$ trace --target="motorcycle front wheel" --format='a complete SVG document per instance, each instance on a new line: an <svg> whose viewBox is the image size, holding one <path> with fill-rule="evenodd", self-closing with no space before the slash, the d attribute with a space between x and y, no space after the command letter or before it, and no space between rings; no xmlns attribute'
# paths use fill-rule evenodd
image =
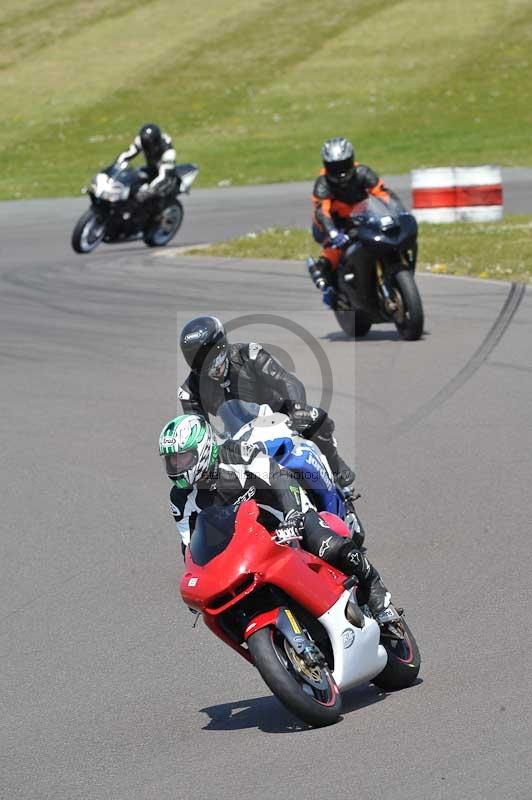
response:
<svg viewBox="0 0 532 800"><path fill-rule="evenodd" d="M328 668L324 666L309 667L295 652L287 640L277 628L263 628L250 636L247 642L249 651L260 674L274 695L293 713L302 721L314 727L321 727L333 724L339 719L341 712L341 698L337 687Z"/></svg>
<svg viewBox="0 0 532 800"><path fill-rule="evenodd" d="M71 237L71 244L74 251L81 254L86 254L92 252L103 240L105 233L105 221L99 216L95 210L91 207L82 215L76 224Z"/></svg>
<svg viewBox="0 0 532 800"><path fill-rule="evenodd" d="M338 309L334 312L337 320L344 333L353 338L360 338L365 336L371 328L372 324L370 317L362 310L358 310L352 309Z"/></svg>
<svg viewBox="0 0 532 800"><path fill-rule="evenodd" d="M167 245L177 233L183 221L184 213L182 204L177 200L162 210L153 223L149 225L143 236L145 244L150 247L161 247Z"/></svg>
<svg viewBox="0 0 532 800"><path fill-rule="evenodd" d="M401 337L406 340L413 341L418 340L421 336L423 332L424 318L423 308L421 298L412 272L405 269L396 273L394 277L395 285L394 289L396 294L399 307L393 318L397 329Z"/></svg>

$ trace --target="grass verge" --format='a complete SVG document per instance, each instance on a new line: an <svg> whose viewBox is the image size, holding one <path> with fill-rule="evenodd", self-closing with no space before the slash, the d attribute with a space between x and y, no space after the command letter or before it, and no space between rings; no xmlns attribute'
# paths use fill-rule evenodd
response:
<svg viewBox="0 0 532 800"><path fill-rule="evenodd" d="M199 185L246 184L309 179L317 171L321 141L331 135L348 135L356 142L358 158L382 173L402 173L413 167L490 162L517 166L532 164L532 104L529 99L532 82L532 3L528 0L336 0L333 6L320 0L209 0L194 4L176 0L23 0L0 7L0 71L2 78L2 125L0 131L0 199L77 194L90 175L124 149L143 122L158 121L174 138L179 158L200 164Z"/></svg>
<svg viewBox="0 0 532 800"><path fill-rule="evenodd" d="M483 278L532 282L532 216L517 215L507 217L498 223L460 223L436 225L420 224L418 269L438 274L467 275ZM311 255L317 256L319 249L307 231L297 229L271 228L259 233L251 233L239 238L204 248L185 251L185 255L196 255L241 258L252 258L302 260Z"/></svg>

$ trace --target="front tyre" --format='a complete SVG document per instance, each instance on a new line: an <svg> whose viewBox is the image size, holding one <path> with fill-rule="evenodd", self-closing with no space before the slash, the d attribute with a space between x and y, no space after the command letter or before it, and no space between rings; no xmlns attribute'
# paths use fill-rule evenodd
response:
<svg viewBox="0 0 532 800"><path fill-rule="evenodd" d="M182 205L179 200L175 200L172 204L167 206L158 214L153 222L148 227L144 233L143 238L146 245L150 247L159 247L166 246L177 233L182 224L184 215L184 210Z"/></svg>
<svg viewBox="0 0 532 800"><path fill-rule="evenodd" d="M258 671L274 695L302 721L317 728L336 723L341 712L341 698L337 687L328 668L324 666L308 667L292 648L288 641L277 628L263 628L251 635L247 641L248 647Z"/></svg>
<svg viewBox="0 0 532 800"><path fill-rule="evenodd" d="M338 309L334 312L337 320L344 333L353 338L360 338L366 336L372 325L370 317L363 311L350 308L348 309Z"/></svg>
<svg viewBox="0 0 532 800"><path fill-rule="evenodd" d="M72 233L71 244L74 251L81 254L86 254L92 252L103 240L105 233L105 220L91 207L79 219Z"/></svg>
<svg viewBox="0 0 532 800"><path fill-rule="evenodd" d="M421 659L417 643L409 627L402 617L400 625L404 633L404 640L393 639L381 634L381 643L387 651L388 661L383 671L373 679L373 683L380 688L389 691L400 690L413 684L417 677L420 669Z"/></svg>
<svg viewBox="0 0 532 800"><path fill-rule="evenodd" d="M411 271L405 269L400 271L395 274L394 278L396 286L394 292L400 296L396 298L398 305L398 309L394 316L394 322L399 333L403 339L411 341L418 340L423 333L424 317L422 302L415 280L414 275Z"/></svg>

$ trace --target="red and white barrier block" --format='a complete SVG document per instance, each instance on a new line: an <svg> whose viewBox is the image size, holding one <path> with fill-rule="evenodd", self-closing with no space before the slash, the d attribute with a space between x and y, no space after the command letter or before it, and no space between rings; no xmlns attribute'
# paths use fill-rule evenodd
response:
<svg viewBox="0 0 532 800"><path fill-rule="evenodd" d="M499 166L484 165L475 167L450 167L413 170L411 174L413 213L419 222L443 223L459 221L496 221L503 218L503 197L501 171Z"/></svg>

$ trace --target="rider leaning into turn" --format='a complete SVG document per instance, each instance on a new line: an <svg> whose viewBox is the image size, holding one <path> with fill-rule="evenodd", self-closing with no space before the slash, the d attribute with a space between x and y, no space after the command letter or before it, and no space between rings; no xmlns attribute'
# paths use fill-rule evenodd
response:
<svg viewBox="0 0 532 800"><path fill-rule="evenodd" d="M144 170L147 174L147 183L143 184L137 192L136 199L142 201L166 195L172 192L176 185L176 154L170 137L155 124L149 123L142 126L137 135L127 150L121 153L115 161L119 164L126 163L142 152L147 162Z"/></svg>
<svg viewBox="0 0 532 800"><path fill-rule="evenodd" d="M372 169L355 161L354 149L351 142L341 136L326 140L322 147L321 154L323 166L315 182L313 192L313 224L312 229L314 238L323 248L319 258L309 265L310 274L317 287L322 290L324 303L333 309L336 307L336 278L335 273L340 263L343 247L349 240L345 232L351 226L350 217L355 206L371 194L389 200L389 193L382 181Z"/></svg>
<svg viewBox="0 0 532 800"><path fill-rule="evenodd" d="M302 436L315 442L327 459L338 485L345 490L355 479L354 473L338 454L334 431L334 423L324 410L307 404L305 388L298 378L284 369L259 343L228 343L224 326L218 318L211 316L202 316L189 321L183 328L180 338L180 347L191 371L187 379L178 389L178 397L185 413L190 412L209 418L209 414L214 415L225 401L234 399L268 405L275 411L280 411L289 415L292 421L292 427Z"/></svg>
<svg viewBox="0 0 532 800"><path fill-rule="evenodd" d="M335 533L309 505L298 483L288 470L281 467L264 452L264 446L231 440L219 445L215 442L212 428L205 418L196 414L183 414L168 422L160 433L159 453L165 460L166 472L173 484L170 494L171 508L182 541L183 553L190 541L199 511L211 506L236 506L253 498L260 507L259 522L270 531L276 531L277 541L281 544L300 537L304 549L323 559L349 576L356 576L371 612L376 617L388 607L391 598L377 571L352 541Z"/></svg>

